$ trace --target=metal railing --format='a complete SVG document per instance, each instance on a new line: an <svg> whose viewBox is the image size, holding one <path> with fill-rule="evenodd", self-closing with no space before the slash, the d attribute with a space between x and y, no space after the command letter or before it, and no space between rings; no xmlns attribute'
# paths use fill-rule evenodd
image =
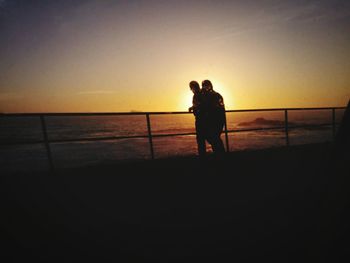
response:
<svg viewBox="0 0 350 263"><path fill-rule="evenodd" d="M153 138L158 137L180 136L197 135L193 132L164 134L152 134L150 115L163 115L186 114L192 114L192 113L181 111L176 112L111 112L89 113L20 113L0 114L0 118L5 117L39 117L43 136L43 140L14 141L0 142L0 146L3 145L9 146L10 145L38 144L44 144L50 169L53 171L55 167L52 155L50 144L55 143L61 143L95 141L101 141L127 139L148 138L151 159L155 159L153 142ZM50 139L48 135L46 120L47 117L98 116L129 116L131 115L143 115L146 117L147 129L147 135L118 136L79 138L59 139ZM293 128L317 127L326 126L332 126L332 130L333 138L335 138L336 130L335 110L345 109L347 107L320 107L318 108L278 108L256 109L226 110L225 113L256 112L268 112L277 111L284 112L284 126L243 129L233 129L229 130L227 126L227 122L225 117L224 131L226 151L230 153L228 133L243 132L269 130L284 130L286 146L290 146L289 135L289 130ZM300 111L302 110L330 110L332 113L332 122L330 123L290 126L288 120L288 111Z"/></svg>

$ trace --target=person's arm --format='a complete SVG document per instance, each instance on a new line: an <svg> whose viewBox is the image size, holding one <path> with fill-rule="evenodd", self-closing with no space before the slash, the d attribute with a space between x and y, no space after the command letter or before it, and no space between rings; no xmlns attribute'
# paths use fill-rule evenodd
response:
<svg viewBox="0 0 350 263"><path fill-rule="evenodd" d="M224 104L223 97L218 93L216 93L212 104L214 108L219 109L224 109Z"/></svg>
<svg viewBox="0 0 350 263"><path fill-rule="evenodd" d="M221 108L225 108L223 97L219 94L218 95L219 99L218 97L218 106Z"/></svg>
<svg viewBox="0 0 350 263"><path fill-rule="evenodd" d="M192 107L189 108L190 113L192 111L194 112L198 110L200 105L199 99L198 96L194 95L192 101L193 104Z"/></svg>

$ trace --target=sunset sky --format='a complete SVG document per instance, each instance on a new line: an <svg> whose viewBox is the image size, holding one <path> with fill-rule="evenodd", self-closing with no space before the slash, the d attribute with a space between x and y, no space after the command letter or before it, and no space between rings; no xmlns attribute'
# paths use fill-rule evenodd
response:
<svg viewBox="0 0 350 263"><path fill-rule="evenodd" d="M64 0L58 1L0 0L0 112L40 112L151 111L185 111L191 104L191 94L187 84L192 80L211 79L215 89L223 95L227 109L267 108L274 107L302 107L345 106L350 97L350 0L300 0L280 1L276 0L238 1L160 1Z"/></svg>

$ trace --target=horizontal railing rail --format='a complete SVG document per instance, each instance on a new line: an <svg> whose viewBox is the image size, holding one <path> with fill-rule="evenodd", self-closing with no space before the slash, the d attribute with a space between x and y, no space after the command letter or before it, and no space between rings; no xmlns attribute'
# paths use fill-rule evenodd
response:
<svg viewBox="0 0 350 263"><path fill-rule="evenodd" d="M1 113L0 115L1 117L6 116L20 117L31 116L35 117L36 116L102 116L125 115L147 115L145 114L154 115L160 115L183 114L192 114L187 111L171 111L167 112L157 111L152 111L150 112L73 112L75 113L67 112L62 112L40 113L41 112L33 113ZM335 110L344 109L347 107L311 107L309 108L272 108L250 109L226 110L226 113L235 112L244 112L265 111L282 111L286 110L290 111L297 110Z"/></svg>
<svg viewBox="0 0 350 263"><path fill-rule="evenodd" d="M101 141L128 139L137 139L141 138L149 140L150 151L151 159L155 159L153 143L153 138L161 137L182 136L196 135L196 132L175 133L159 134L152 134L150 115L164 115L193 114L186 111L176 111L174 112L90 112L64 113L4 113L0 114L0 118L12 117L37 117L40 119L43 138L42 140L23 140L0 142L0 145L7 146L37 144L44 144L45 146L50 169L54 171L54 161L52 156L50 144L57 143L71 143L78 142ZM147 125L147 134L141 135L115 136L108 136L77 138L53 139L49 138L47 129L46 120L47 117L72 117L95 116L130 116L132 115L145 116ZM284 113L284 125L282 126L265 127L237 129L228 129L226 119L225 121L224 128L226 151L229 152L229 139L228 134L231 133L271 130L285 130L285 135L286 145L289 146L289 130L293 129L302 128L324 127L328 126L332 127L333 138L335 138L336 129L335 110L345 110L346 107L314 107L312 108L279 108L249 109L227 110L224 113L230 113L253 112L264 112L279 111ZM288 111L304 111L306 110L332 110L332 121L328 123L293 125L288 121Z"/></svg>

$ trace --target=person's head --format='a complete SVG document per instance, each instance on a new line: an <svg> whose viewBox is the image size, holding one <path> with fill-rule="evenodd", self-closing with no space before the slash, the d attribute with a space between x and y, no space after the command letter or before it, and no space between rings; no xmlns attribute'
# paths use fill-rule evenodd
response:
<svg viewBox="0 0 350 263"><path fill-rule="evenodd" d="M214 91L213 90L213 86L210 80L203 80L202 83L202 89L206 92Z"/></svg>
<svg viewBox="0 0 350 263"><path fill-rule="evenodd" d="M194 93L199 93L200 91L200 86L198 82L196 81L191 81L189 84L189 86L193 93L196 94Z"/></svg>

